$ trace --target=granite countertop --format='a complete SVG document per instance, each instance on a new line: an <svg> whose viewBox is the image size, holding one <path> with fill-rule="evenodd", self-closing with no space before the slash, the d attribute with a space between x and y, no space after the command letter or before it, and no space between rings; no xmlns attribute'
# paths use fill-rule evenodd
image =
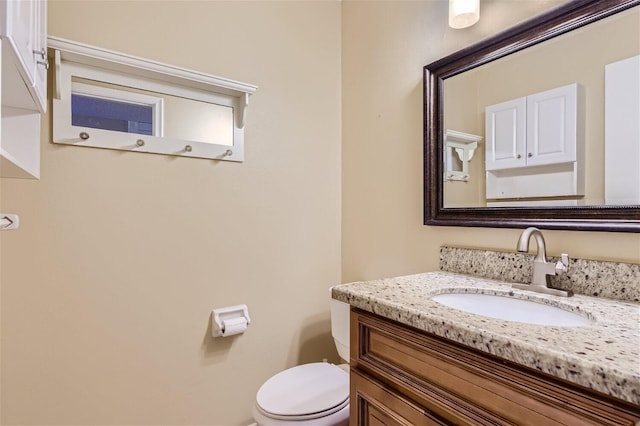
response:
<svg viewBox="0 0 640 426"><path fill-rule="evenodd" d="M640 304L579 295L566 298L513 289L509 283L448 272L432 272L407 276L339 285L333 288L332 297L356 307L497 356L635 404L640 404ZM544 303L578 313L592 320L592 325L580 327L541 326L495 319L464 312L431 300L432 295L451 292L464 293L496 294Z"/></svg>

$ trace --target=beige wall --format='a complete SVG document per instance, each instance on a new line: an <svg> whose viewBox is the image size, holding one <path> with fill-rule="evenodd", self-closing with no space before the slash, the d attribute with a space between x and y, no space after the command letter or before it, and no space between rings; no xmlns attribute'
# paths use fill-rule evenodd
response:
<svg viewBox="0 0 640 426"><path fill-rule="evenodd" d="M335 355L330 342L327 286L342 281L398 275L436 269L441 243L512 250L520 231L422 226L422 65L549 7L549 3L537 1L483 1L481 23L468 30L449 30L445 1L332 2L79 2L50 1L50 34L260 85L251 100L246 131L246 162L238 164L52 145L48 128L43 131L41 181L1 180L2 208L21 214L21 231L2 234L2 419L4 424L240 424L248 422L256 388L270 375L287 366ZM637 235L564 232L546 232L551 254L567 251L574 256L637 261L640 242ZM254 321L246 335L224 340L209 338L209 313L212 308L247 302ZM342 259L340 243L342 213Z"/></svg>
<svg viewBox="0 0 640 426"><path fill-rule="evenodd" d="M343 278L345 282L406 274L437 269L440 245L446 244L514 251L520 230L448 227L427 227L423 226L422 165L422 67L443 56L539 12L557 3L536 1L482 0L480 24L465 30L453 30L446 27L446 2L423 1L343 2L343 55L342 200L343 221L342 258ZM548 249L552 255L566 252L575 257L640 262L640 238L637 234L553 231L545 231Z"/></svg>
<svg viewBox="0 0 640 426"><path fill-rule="evenodd" d="M249 423L256 390L270 375L295 364L336 357L330 336L328 287L340 282L340 8L339 2L137 2L49 1L49 32L53 35L258 85L259 89L250 101L245 137L246 159L242 164L52 145L48 128L43 131L41 181L2 179L2 207L21 216L21 230L2 234L2 422L7 425L24 424L179 424L212 425ZM236 338L210 339L210 309L246 302L253 321L247 333Z"/></svg>

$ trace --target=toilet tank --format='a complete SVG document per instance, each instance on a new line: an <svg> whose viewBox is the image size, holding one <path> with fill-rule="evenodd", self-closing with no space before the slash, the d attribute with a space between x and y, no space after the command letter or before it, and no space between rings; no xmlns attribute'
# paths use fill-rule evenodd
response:
<svg viewBox="0 0 640 426"><path fill-rule="evenodd" d="M339 356L348 363L350 358L349 346L350 342L350 328L349 324L350 318L350 305L346 303L331 298L330 302L331 316L331 323L332 335L334 339Z"/></svg>

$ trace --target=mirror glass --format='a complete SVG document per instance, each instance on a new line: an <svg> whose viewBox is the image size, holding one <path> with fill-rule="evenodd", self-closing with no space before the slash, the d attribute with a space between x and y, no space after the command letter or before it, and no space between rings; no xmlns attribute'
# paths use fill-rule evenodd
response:
<svg viewBox="0 0 640 426"><path fill-rule="evenodd" d="M624 185L623 175L637 179L639 163L634 165L624 160L624 155L636 155L636 160L640 159L638 134L623 143L607 141L605 133L605 66L638 56L640 52L639 24L640 20L640 7L635 7L485 64L443 80L443 131L451 130L483 136L482 141L468 165L469 178L465 180L444 179L444 208L457 208L519 206L595 206L622 203L640 204L639 200L605 197L605 183L615 181L617 185ZM491 148L491 138L486 127L485 107L521 98L574 83L579 87L580 128L576 143L583 156L578 157L576 168L583 169L570 179L581 179L583 187L572 194L564 194L537 188L533 197L526 185L552 185L559 177L544 179L545 169L540 170L540 175L529 180L511 180L519 187L500 199L491 198L494 174L487 172L485 154ZM606 142L616 143L621 156L620 167L605 167ZM519 170L513 169L508 173L529 173L531 169L526 167ZM640 75L636 71L631 74L637 85ZM446 145L443 154L451 157ZM637 100L639 94L629 94ZM635 117L635 127L640 119Z"/></svg>

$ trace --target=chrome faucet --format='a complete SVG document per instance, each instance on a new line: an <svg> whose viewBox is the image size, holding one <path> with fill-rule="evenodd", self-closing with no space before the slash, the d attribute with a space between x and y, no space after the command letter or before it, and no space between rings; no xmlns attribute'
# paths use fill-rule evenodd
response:
<svg viewBox="0 0 640 426"><path fill-rule="evenodd" d="M566 272L569 262L569 258L567 254L561 254L561 261L554 263L547 262L545 240L540 230L534 227L529 227L522 232L517 244L517 251L525 253L529 252L529 244L532 236L535 238L537 246L537 253L534 259L533 266L533 272L531 284L512 284L513 288L560 296L570 296L570 292L563 290L550 288L549 276L560 274Z"/></svg>

